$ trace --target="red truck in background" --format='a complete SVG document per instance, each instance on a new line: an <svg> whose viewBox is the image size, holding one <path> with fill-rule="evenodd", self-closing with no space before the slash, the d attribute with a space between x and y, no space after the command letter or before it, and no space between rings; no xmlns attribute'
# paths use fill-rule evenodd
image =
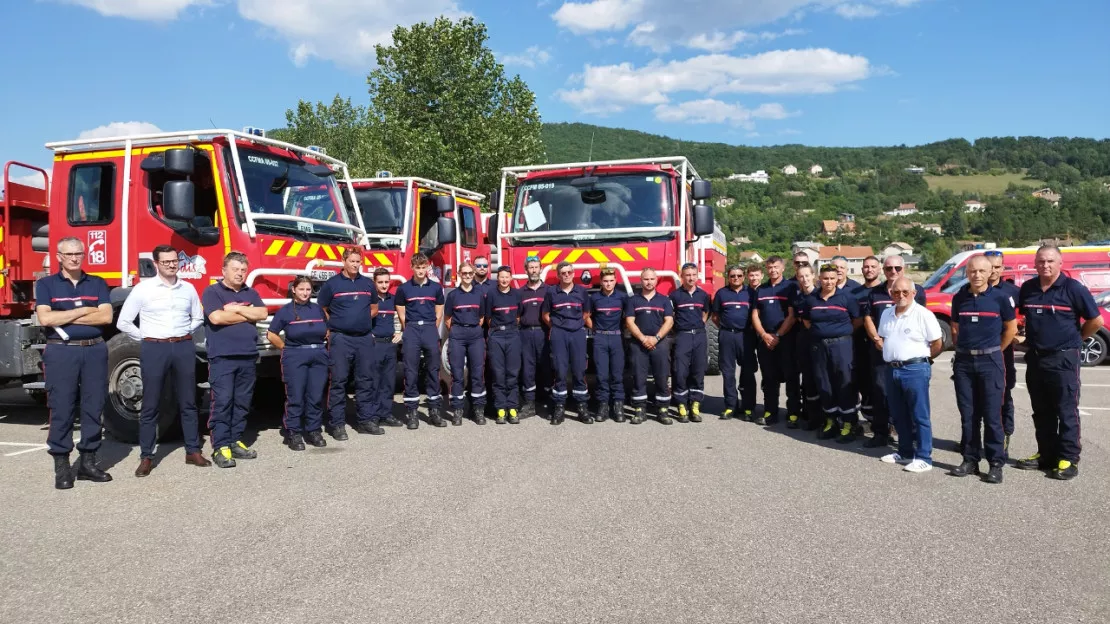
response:
<svg viewBox="0 0 1110 624"><path fill-rule="evenodd" d="M157 276L150 250L162 243L179 249L179 276L200 291L221 277L223 255L232 250L244 252L250 260L249 282L272 311L289 301L288 281L305 274L318 284L337 273L343 250L354 245L363 249L366 274L380 265L397 272L396 280L408 279L402 254L416 246L423 226L409 213L402 218L413 225L399 234L366 232L357 193L344 164L318 148L302 147L267 138L262 130L248 127L242 131L211 129L49 143L54 152L53 181L45 190L11 182L9 170L21 166L47 174L43 170L12 162L5 165L0 213L0 382L21 382L32 395L44 392L41 355L46 340L34 317L34 280L49 274L58 240L72 236L86 243L86 270L107 280L117 312L137 281ZM104 412L104 426L120 441L136 441L142 393L138 343L115 330L114 323L106 332L109 355L109 396ZM437 239L430 253L445 259L462 253L454 248L459 221L472 207L475 224L481 223L474 196L444 187L412 190L423 219L434 222ZM259 323L259 377L279 377L278 353L264 338L269 321ZM177 416L172 388L168 383L158 426L161 433L173 432ZM207 389L206 347L203 328L196 333L198 393Z"/></svg>
<svg viewBox="0 0 1110 624"><path fill-rule="evenodd" d="M512 266L518 285L528 278L523 270L528 256L541 259L543 280L555 284L554 266L564 261L574 264L576 279L590 289L597 289L599 269L609 267L616 269L618 285L631 294L636 289L641 269L650 267L658 270L660 293L669 294L680 282L681 265L691 261L699 267L699 286L711 294L723 286L727 252L724 234L715 221L712 207L703 202L712 195L709 181L701 179L685 156L511 167L503 168L501 188L492 203L496 214L490 225L502 261ZM708 329L710 373L717 374L717 328L710 322ZM510 193L514 201L507 212L503 206Z"/></svg>

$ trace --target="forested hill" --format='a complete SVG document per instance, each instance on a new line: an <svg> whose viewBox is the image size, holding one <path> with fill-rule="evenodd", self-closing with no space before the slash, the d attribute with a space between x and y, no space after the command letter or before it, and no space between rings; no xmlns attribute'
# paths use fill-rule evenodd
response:
<svg viewBox="0 0 1110 624"><path fill-rule="evenodd" d="M888 168L923 167L930 173L971 173L1002 169L1011 171L1026 170L1031 178L1072 181L1110 175L1110 141L1079 138L1003 137L977 139L972 143L963 139L954 139L918 146L904 146L848 148L789 145L758 147L686 141L636 131L577 123L545 123L542 130L548 163L642 157L686 155L704 177L722 177L732 173L749 173L758 169L773 170L791 164L802 170L813 164L821 164L825 175L839 175L851 171Z"/></svg>

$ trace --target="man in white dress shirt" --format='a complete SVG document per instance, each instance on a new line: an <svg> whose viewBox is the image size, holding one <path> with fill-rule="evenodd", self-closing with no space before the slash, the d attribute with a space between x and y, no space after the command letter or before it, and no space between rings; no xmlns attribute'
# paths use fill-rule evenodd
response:
<svg viewBox="0 0 1110 624"><path fill-rule="evenodd" d="M201 452L202 443L198 431L198 415L195 398L196 390L195 374L196 354L191 334L203 323L204 317L200 300L194 287L177 277L179 266L178 252L172 247L160 244L152 251L158 275L142 281L132 289L121 310L117 324L118 329L141 343L140 362L143 386L143 395L140 419L140 463L135 472L136 477L147 477L152 470L158 431L158 412L162 390L167 376L171 378L176 393L186 452L185 463L206 468L212 464ZM139 327L133 322L139 317Z"/></svg>
<svg viewBox="0 0 1110 624"><path fill-rule="evenodd" d="M887 403L890 417L898 433L898 452L881 457L882 462L904 465L906 471L918 473L930 470L932 466L932 443L929 394L932 361L943 349L941 329L933 313L914 301L915 289L913 282L904 276L893 281L889 291L895 306L886 309L880 319L877 344L882 350L884 360L887 364Z"/></svg>

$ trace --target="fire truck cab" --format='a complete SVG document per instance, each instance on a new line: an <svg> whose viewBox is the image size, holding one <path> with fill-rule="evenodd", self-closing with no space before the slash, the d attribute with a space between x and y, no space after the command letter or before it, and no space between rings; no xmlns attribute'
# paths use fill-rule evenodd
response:
<svg viewBox="0 0 1110 624"><path fill-rule="evenodd" d="M723 284L727 252L725 236L715 221L712 206L703 202L711 196L711 184L699 176L685 156L511 167L504 167L500 191L492 203L505 218L490 220L501 257L516 271L513 277L521 283L528 278L523 268L529 256L541 260L543 280L555 284L554 267L561 261L571 262L577 272L576 279L588 288L597 289L599 270L608 266L616 270L618 285L631 294L637 290L641 269L655 268L660 279L658 290L667 295L680 284L681 265L691 262L699 267L699 285L712 295ZM708 328L710 373L717 373L717 329L711 322ZM511 195L512 203L506 212L504 204Z"/></svg>

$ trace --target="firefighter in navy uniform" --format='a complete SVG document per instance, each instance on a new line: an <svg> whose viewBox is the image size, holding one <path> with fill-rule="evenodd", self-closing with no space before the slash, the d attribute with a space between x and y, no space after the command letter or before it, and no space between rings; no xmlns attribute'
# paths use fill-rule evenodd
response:
<svg viewBox="0 0 1110 624"><path fill-rule="evenodd" d="M706 325L711 306L711 298L704 290L697 286L698 270L694 263L685 263L681 269L681 286L670 294L674 315L673 387L672 391L677 407L676 419L680 422L701 422L701 404L704 393L704 378L708 363Z"/></svg>
<svg viewBox="0 0 1110 624"><path fill-rule="evenodd" d="M597 383L597 396L598 408L595 416L596 422L603 422L611 415L615 422L624 422L624 384L625 356L622 332L622 323L627 295L624 291L616 290L616 274L613 268L603 268L600 273L600 291L590 294L590 310L586 320L587 327L591 328L593 333L592 353Z"/></svg>
<svg viewBox="0 0 1110 624"><path fill-rule="evenodd" d="M84 245L78 238L68 237L59 241L56 256L60 271L37 280L35 288L37 320L46 330L47 344L42 356L50 417L47 443L55 465L55 488L68 489L74 486L74 474L69 458L73 448L72 431L79 412L81 420L81 437L77 447L79 452L76 479L98 482L111 481L112 477L98 467L96 456L102 441L102 414L108 387L108 358L102 327L112 323L113 312L107 285L103 278L87 274L82 267L85 256Z"/></svg>
<svg viewBox="0 0 1110 624"><path fill-rule="evenodd" d="M625 308L626 325L631 333L632 340L630 348L633 371L633 386L631 398L634 409L632 424L641 424L645 418L645 405L647 401L647 378L650 373L654 379L654 397L659 420L662 424L669 425L674 423L668 412L671 399L668 381L670 373L670 342L667 337L674 323L674 314L670 299L656 292L657 275L653 268L641 271L641 293L628 298Z"/></svg>
<svg viewBox="0 0 1110 624"><path fill-rule="evenodd" d="M732 265L727 270L728 283L714 294L712 301L712 320L719 329L718 357L722 376L725 407L719 418L725 420L732 418L740 407L740 398L754 401L755 387L754 373L755 351L751 348L750 315L754 301L754 292L744 284L744 271L740 265ZM736 368L740 365L740 383L737 385Z"/></svg>
<svg viewBox="0 0 1110 624"><path fill-rule="evenodd" d="M315 447L325 447L326 442L321 434L323 423L323 406L329 378L329 360L326 343L328 330L325 314L321 306L311 300L313 287L309 277L301 276L294 279L290 286L293 300L275 312L267 333L268 341L281 351L281 369L286 395L286 403L283 424L285 431L285 442L293 452L305 450L305 441ZM279 335L284 330L284 338Z"/></svg>
<svg viewBox="0 0 1110 624"><path fill-rule="evenodd" d="M447 293L444 314L448 335L448 356L452 375L450 420L454 426L461 426L465 410L466 372L470 373L470 397L476 424L482 425L486 424L485 407L487 395L484 372L486 343L483 333L483 325L485 309L485 288L474 285L475 267L466 261L459 266L458 274L461 279L460 286Z"/></svg>
<svg viewBox="0 0 1110 624"><path fill-rule="evenodd" d="M1006 370L1006 389L1003 397L1002 414L1004 433L1004 446L1007 460L1010 439L1015 430L1015 414L1012 391L1016 383L1016 372L1014 348L1015 342L1012 341L1009 347L1003 350L1003 358ZM1004 253L999 250L989 250L983 253L991 262L992 268L989 282L992 287L998 289L1009 299L1012 306L1016 309L1019 297L1019 289L1011 281L1001 279L1004 271Z"/></svg>
<svg viewBox="0 0 1110 624"><path fill-rule="evenodd" d="M784 279L783 274L784 263L780 256L770 256L765 263L769 279L757 289L757 304L752 316L752 322L758 337L758 347L759 366L763 372L762 382L765 416L757 416L752 420L758 425L773 424L778 420L780 386L785 382L788 414L796 415L801 413L801 400L795 348L795 336L792 332L795 320L792 304L797 287L795 282Z"/></svg>
<svg viewBox="0 0 1110 624"><path fill-rule="evenodd" d="M391 272L383 267L378 267L373 274L375 293L371 308L373 345L370 357L370 367L372 384L372 398L371 417L373 421L382 425L398 427L403 424L393 416L393 397L396 380L397 346L403 337L399 325L396 321L396 311L394 305L394 297L389 291L391 283Z"/></svg>
<svg viewBox="0 0 1110 624"><path fill-rule="evenodd" d="M1027 365L1026 382L1031 400L1038 448L1037 453L1017 463L1017 468L1050 470L1054 479L1067 480L1077 477L1081 446L1078 400L1080 393L1079 352L1084 341L1095 333L1104 324L1090 291L1082 283L1061 273L1062 256L1058 247L1045 245L1038 250L1034 263L1039 278L1027 280L1020 286L1018 307L1025 319L1027 353L1025 359Z"/></svg>
<svg viewBox="0 0 1110 624"><path fill-rule="evenodd" d="M520 291L512 287L512 269L507 266L500 266L496 273L496 284L486 292L486 310L484 315L488 320L489 336L487 342L488 362L489 366L488 373L493 379L494 405L497 424L519 424L519 394L518 379L521 366L521 349L519 325L522 298Z"/></svg>
<svg viewBox="0 0 1110 624"><path fill-rule="evenodd" d="M420 394L419 383L419 374L422 355L425 363L425 391L429 407L429 421L433 426L442 427L447 425L443 420L439 378L440 370L440 347L438 328L443 316L444 296L442 286L429 278L430 262L424 254L418 253L411 258L410 264L414 277L398 287L394 296L394 306L403 330L402 347L402 357L404 369L404 397L408 429L417 429L419 425L418 411Z"/></svg>
<svg viewBox="0 0 1110 624"><path fill-rule="evenodd" d="M865 326L862 325L856 329L853 339L853 381L859 397L859 410L866 421L873 422L875 401L872 396L873 376L871 361L872 344ZM856 298L862 317L867 317L867 302L873 289L882 285L880 278L881 272L879 259L872 254L864 259L861 270L864 281L851 289L850 293Z"/></svg>
<svg viewBox="0 0 1110 624"><path fill-rule="evenodd" d="M848 443L857 438L853 428L857 421L856 392L852 383L853 352L852 347L853 331L862 323L856 298L846 289L837 288L837 270L835 265L827 264L820 268L820 288L806 298L802 305L802 320L810 332L812 364L826 421L819 437L825 439L836 438L838 443ZM838 417L842 423L838 434L836 427Z"/></svg>
<svg viewBox="0 0 1110 624"><path fill-rule="evenodd" d="M745 352L743 361L749 361L753 363L748 372L741 368L740 389L740 420L747 422L753 420L757 397L755 375L759 370L758 345L760 341L752 320L758 304L758 290L763 281L763 267L755 262L745 267L745 279L746 285L751 294L752 311L744 339ZM744 390L751 387L750 393Z"/></svg>
<svg viewBox="0 0 1110 624"><path fill-rule="evenodd" d="M989 483L1001 483L1003 466L1005 462L1004 433L1001 410L1006 383L1002 351L1009 346L1017 330L1014 308L1005 294L989 285L991 262L986 256L976 255L969 259L966 267L968 283L955 294L952 303L953 320L951 327L956 352L953 367L956 396L962 424L963 462L949 473L959 477L980 473L979 464L984 449L990 469L984 480Z"/></svg>
<svg viewBox="0 0 1110 624"><path fill-rule="evenodd" d="M551 420L552 425L561 424L565 417L565 405L568 393L566 380L568 371L573 375L573 395L577 403L581 422L589 424L594 421L588 409L588 390L585 380L585 374L587 362L585 322L589 301L586 289L573 283L574 269L569 262L561 262L557 267L559 282L557 286L548 290L543 306L544 319L550 327L550 346L555 377L552 392L555 405Z"/></svg>
<svg viewBox="0 0 1110 624"><path fill-rule="evenodd" d="M803 395L803 415L798 418L788 418L787 427L794 429L800 426L805 430L812 431L821 426L824 422L820 393L811 355L813 344L810 329L803 323L796 325L796 350ZM813 268L807 259L803 265L796 264L795 282L799 285L793 304L796 318L800 318L806 308L805 301L809 297L819 293Z"/></svg>
<svg viewBox="0 0 1110 624"><path fill-rule="evenodd" d="M256 361L258 357L258 335L256 323L267 319L268 311L257 291L245 284L250 262L244 253L232 251L226 255L223 262L223 279L207 287L201 298L205 316L206 342L209 365L211 404L209 423L214 463L222 469L236 466L236 459L252 459L258 456L255 450L248 448L242 439L246 427L246 418L251 408L256 377Z"/></svg>
<svg viewBox="0 0 1110 624"><path fill-rule="evenodd" d="M887 369L888 365L883 356L883 339L877 334L882 315L886 309L895 305L889 291L896 279L904 276L904 261L900 254L886 257L883 263L883 270L886 280L870 289L866 298L861 303L861 315L864 319L864 330L867 337L868 359L864 361L871 376L871 430L873 435L864 442L865 448L875 448L887 446L892 442L891 432L890 413L887 404ZM925 291L920 285L914 284L915 292L914 301L922 306L926 305Z"/></svg>
<svg viewBox="0 0 1110 624"><path fill-rule="evenodd" d="M546 387L549 377L547 364L550 360L550 350L542 313L543 305L549 286L540 280L541 266L538 258L530 255L525 264L528 281L520 290L521 298L520 330L522 367L520 377L523 404L520 414L521 418L535 415L537 387L542 382Z"/></svg>
<svg viewBox="0 0 1110 624"><path fill-rule="evenodd" d="M331 383L328 404L329 416L326 431L337 441L347 440L346 425L347 398L346 386L350 371L354 370L357 419L355 430L360 433L376 435L383 433L371 416L373 386L370 359L373 347L371 309L375 293L373 282L361 273L362 255L358 248L346 248L343 253L343 267L340 273L330 278L320 287L316 302L328 313L330 373Z"/></svg>

